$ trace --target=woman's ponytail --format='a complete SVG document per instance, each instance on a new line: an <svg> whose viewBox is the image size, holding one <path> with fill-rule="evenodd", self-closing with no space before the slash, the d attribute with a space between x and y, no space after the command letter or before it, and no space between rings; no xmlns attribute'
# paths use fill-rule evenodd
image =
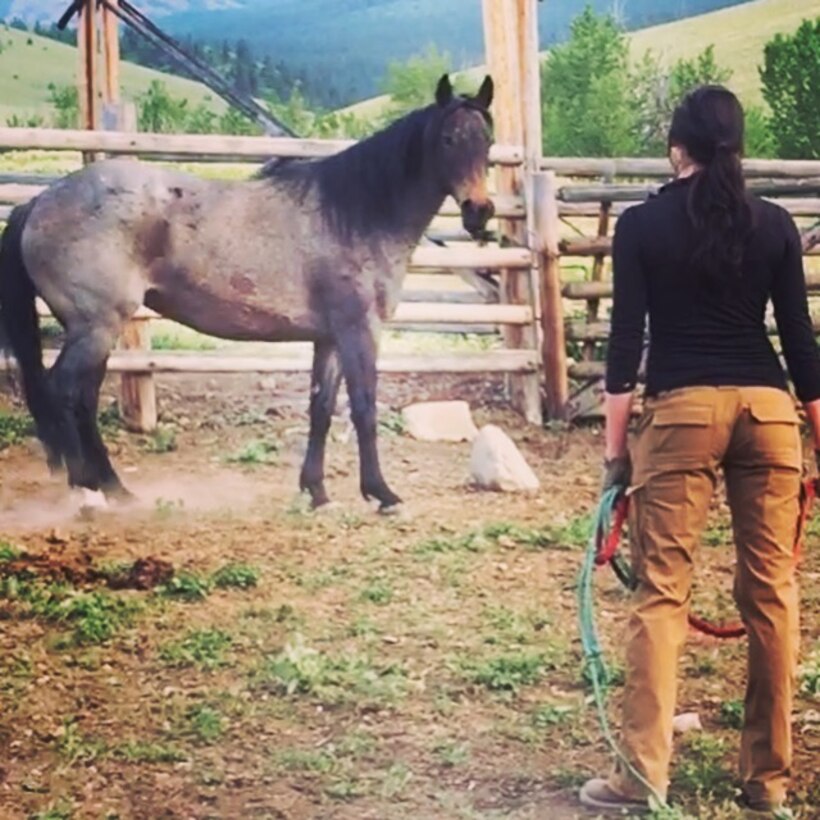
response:
<svg viewBox="0 0 820 820"><path fill-rule="evenodd" d="M688 214L696 233L691 259L692 267L707 288L723 292L739 281L746 244L752 225L752 215L743 175L742 164L744 122L742 106L729 90L719 86L703 86L689 94L675 111L669 135L669 144L682 147L701 168L692 179L688 202Z"/></svg>

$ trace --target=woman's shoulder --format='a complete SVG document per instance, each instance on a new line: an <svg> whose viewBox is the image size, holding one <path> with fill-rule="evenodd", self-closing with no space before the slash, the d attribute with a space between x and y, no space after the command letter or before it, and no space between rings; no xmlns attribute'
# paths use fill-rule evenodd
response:
<svg viewBox="0 0 820 820"><path fill-rule="evenodd" d="M753 221L756 227L771 230L781 235L790 234L797 231L796 225L793 218L787 209L778 203L750 194L749 201L753 216Z"/></svg>

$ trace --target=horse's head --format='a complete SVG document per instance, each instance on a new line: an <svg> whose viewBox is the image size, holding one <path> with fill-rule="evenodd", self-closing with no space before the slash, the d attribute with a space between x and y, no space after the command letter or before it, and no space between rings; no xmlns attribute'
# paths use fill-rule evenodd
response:
<svg viewBox="0 0 820 820"><path fill-rule="evenodd" d="M493 80L486 76L476 96L455 96L448 74L439 81L436 91L436 102L441 112L431 136L439 177L447 193L460 204L463 227L474 237L482 235L487 223L496 210L487 190L487 175L489 152L492 141L492 120L489 110L493 95Z"/></svg>

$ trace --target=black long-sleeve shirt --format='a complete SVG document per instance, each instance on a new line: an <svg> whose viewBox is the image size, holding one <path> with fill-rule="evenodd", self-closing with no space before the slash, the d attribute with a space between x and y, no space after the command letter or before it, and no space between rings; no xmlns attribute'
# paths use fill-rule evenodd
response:
<svg viewBox="0 0 820 820"><path fill-rule="evenodd" d="M799 399L804 402L820 398L820 360L808 308L799 232L789 214L779 206L752 197L754 228L744 256L742 275L736 287L723 296L706 293L688 263L696 237L686 210L690 178L667 184L657 196L624 212L618 221L613 242L614 292L611 333L607 357L606 390L613 394L629 392L636 386L647 313L650 337L647 370L647 395L687 386L769 386L786 388L786 379L765 327L766 308L770 298L787 366Z"/></svg>

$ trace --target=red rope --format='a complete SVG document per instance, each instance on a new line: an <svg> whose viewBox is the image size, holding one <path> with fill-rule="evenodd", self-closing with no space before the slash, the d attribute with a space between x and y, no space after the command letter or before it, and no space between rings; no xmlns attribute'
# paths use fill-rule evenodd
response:
<svg viewBox="0 0 820 820"><path fill-rule="evenodd" d="M612 513L612 525L609 532L598 531L597 536L597 545L596 564L600 566L613 563L621 542L624 525L628 516L629 498L623 493L617 498ZM793 550L794 559L796 564L800 562L802 555L802 547L807 524L817 492L817 488L814 479L807 479L801 484L798 523ZM690 612L688 619L690 626L703 634L723 639L742 637L746 631L742 624L720 625L714 624Z"/></svg>

